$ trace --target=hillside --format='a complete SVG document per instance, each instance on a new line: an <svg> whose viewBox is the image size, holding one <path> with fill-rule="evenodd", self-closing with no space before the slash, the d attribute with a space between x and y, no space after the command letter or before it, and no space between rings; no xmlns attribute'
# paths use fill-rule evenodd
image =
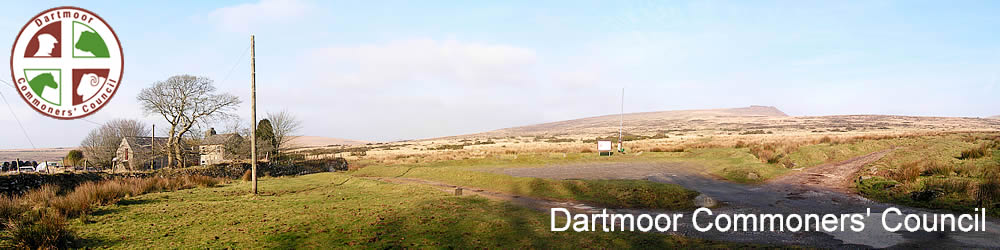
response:
<svg viewBox="0 0 1000 250"><path fill-rule="evenodd" d="M77 148L63 147L58 148L50 148L28 149L0 149L0 162L5 161L13 161L17 159L24 161L60 161L71 150L75 149Z"/></svg>
<svg viewBox="0 0 1000 250"><path fill-rule="evenodd" d="M685 110L627 113L622 116L616 114L547 123L495 130L477 135L490 136L554 135L569 134L591 134L617 130L619 126L619 119L623 119L626 128L639 129L643 130L659 128L669 130L665 125L677 124L702 121L710 119L753 118L772 118L789 117L785 113L774 107L766 106L750 106L750 107L719 109Z"/></svg>
<svg viewBox="0 0 1000 250"><path fill-rule="evenodd" d="M370 142L362 141L345 139L337 138L314 136L298 136L291 140L291 147L315 147L319 146L340 145L362 145Z"/></svg>
<svg viewBox="0 0 1000 250"><path fill-rule="evenodd" d="M989 119L1000 119L1000 115L996 115L998 116L993 116L987 118Z"/></svg>
<svg viewBox="0 0 1000 250"><path fill-rule="evenodd" d="M490 132L491 133L516 135L529 134L543 134L585 132L595 132L608 129L617 130L621 119L630 127L656 127L667 124L704 119L740 117L788 117L785 113L774 107L762 106L749 106L751 107L724 109L687 110L632 113L627 113L622 116L617 114L571 120L547 123L503 129Z"/></svg>
<svg viewBox="0 0 1000 250"><path fill-rule="evenodd" d="M667 111L632 113L623 114L624 128L627 133L647 135L666 133L674 134L697 131L697 134L707 136L765 132L780 133L803 133L919 130L1000 130L1000 120L952 117L929 117L886 115L789 116L775 107L765 106L752 106L739 108ZM617 133L620 119L618 114L608 115L501 129L482 133L441 138L436 139L446 139L476 137L541 136L558 136L579 137L606 136Z"/></svg>

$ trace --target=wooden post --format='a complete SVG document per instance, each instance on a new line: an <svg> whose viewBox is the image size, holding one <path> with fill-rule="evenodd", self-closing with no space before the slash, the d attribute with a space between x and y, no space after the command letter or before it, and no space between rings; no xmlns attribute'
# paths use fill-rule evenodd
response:
<svg viewBox="0 0 1000 250"><path fill-rule="evenodd" d="M251 129L250 134L252 147L251 150L251 172L252 176L251 184L252 192L255 196L257 193L257 157L256 150L257 152L256 135L256 116L255 109L256 111L255 100L255 59L254 36L251 35L251 89Z"/></svg>
<svg viewBox="0 0 1000 250"><path fill-rule="evenodd" d="M156 158L155 155L155 124L152 124L151 135L150 150L149 155L150 159L150 170L153 170L154 168L153 164Z"/></svg>

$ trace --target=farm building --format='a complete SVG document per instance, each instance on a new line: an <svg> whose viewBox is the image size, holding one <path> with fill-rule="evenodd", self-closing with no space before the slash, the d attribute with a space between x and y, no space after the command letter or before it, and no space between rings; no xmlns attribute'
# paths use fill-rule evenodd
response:
<svg viewBox="0 0 1000 250"><path fill-rule="evenodd" d="M123 138L116 152L115 163L114 170L137 170L158 169L164 167L167 163L167 157L165 152L167 144L168 138L162 137L133 137L129 136Z"/></svg>
<svg viewBox="0 0 1000 250"><path fill-rule="evenodd" d="M200 165L210 165L229 162L234 159L233 156L226 151L226 146L234 143L238 143L242 138L237 133L221 134L216 134L215 128L210 128L207 132L199 148L200 154Z"/></svg>

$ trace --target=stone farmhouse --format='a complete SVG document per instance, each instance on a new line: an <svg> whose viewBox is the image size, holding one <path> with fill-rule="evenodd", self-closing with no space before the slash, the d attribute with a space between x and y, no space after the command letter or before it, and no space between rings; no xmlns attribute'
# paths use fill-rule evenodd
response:
<svg viewBox="0 0 1000 250"><path fill-rule="evenodd" d="M167 157L165 152L167 145L168 138L162 137L135 137L129 136L123 138L116 152L116 156L114 159L114 168L116 171L123 170L131 171L157 169L164 167L167 163Z"/></svg>
<svg viewBox="0 0 1000 250"><path fill-rule="evenodd" d="M222 134L216 134L215 128L210 128L206 133L205 137L202 142L199 148L200 156L200 165L211 165L230 162L235 158L226 151L226 145L230 145L233 143L237 143L243 138L236 133Z"/></svg>

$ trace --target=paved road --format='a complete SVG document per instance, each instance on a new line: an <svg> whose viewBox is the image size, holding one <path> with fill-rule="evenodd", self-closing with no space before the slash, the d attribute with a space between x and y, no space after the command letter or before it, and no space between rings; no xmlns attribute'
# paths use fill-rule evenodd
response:
<svg viewBox="0 0 1000 250"><path fill-rule="evenodd" d="M852 231L831 233L823 232L696 232L690 222L690 212L682 221L680 233L687 236L717 240L774 244L790 244L831 248L1000 248L1000 227L995 220L987 220L987 232L887 232L881 226L881 214L887 207L897 207L905 213L931 213L931 211L875 202L848 192L844 178L850 178L857 169L884 156L889 151L882 151L841 162L815 167L760 185L743 185L720 180L701 172L702 168L691 163L621 163L599 164L557 165L545 167L500 169L494 171L514 176L559 179L643 179L657 182L677 184L702 193L724 203L722 207L712 209L717 214L751 214L830 214L865 213L867 208L871 208L872 214L865 221L865 231L858 233ZM616 213L663 213L666 211L616 210ZM901 216L889 215L889 222L902 222ZM704 223L710 222L711 218L706 217Z"/></svg>

